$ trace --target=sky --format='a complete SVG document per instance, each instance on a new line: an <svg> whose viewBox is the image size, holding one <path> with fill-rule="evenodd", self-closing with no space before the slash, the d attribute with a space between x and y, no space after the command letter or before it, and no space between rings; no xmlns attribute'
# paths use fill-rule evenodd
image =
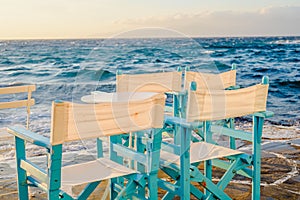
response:
<svg viewBox="0 0 300 200"><path fill-rule="evenodd" d="M279 36L300 35L300 0L197 0L153 0L149 1L141 0L41 0L0 0L0 39L39 39L94 38L129 37L151 37L161 30L165 36L213 37L222 36Z"/></svg>

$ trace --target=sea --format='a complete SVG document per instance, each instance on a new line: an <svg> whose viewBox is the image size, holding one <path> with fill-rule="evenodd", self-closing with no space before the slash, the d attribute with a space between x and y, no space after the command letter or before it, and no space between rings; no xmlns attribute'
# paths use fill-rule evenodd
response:
<svg viewBox="0 0 300 200"><path fill-rule="evenodd" d="M128 39L120 38L98 39L42 40L22 40L0 41L0 87L34 84L38 87L32 96L36 99L36 105L32 106L30 123L33 130L43 133L49 133L51 114L51 102L55 100L62 100L79 102L82 96L87 95L96 90L107 92L115 92L115 79L117 70L130 74L170 71L175 71L179 67L183 68L188 67L193 71L216 73L220 73L231 69L232 63L237 65L237 83L241 88L260 83L263 76L269 76L270 82L267 109L275 113L274 117L267 119L269 123L278 125L300 127L300 36L296 37L227 37L205 38L140 38ZM21 109L10 109L0 111L0 127L5 127L16 123L25 124L26 118L26 111ZM1 97L2 102L10 99L25 98L14 95Z"/></svg>

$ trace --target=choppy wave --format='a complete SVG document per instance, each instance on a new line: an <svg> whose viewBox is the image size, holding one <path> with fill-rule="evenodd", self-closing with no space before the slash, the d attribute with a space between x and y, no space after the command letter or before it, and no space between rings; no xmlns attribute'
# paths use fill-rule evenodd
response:
<svg viewBox="0 0 300 200"><path fill-rule="evenodd" d="M89 93L94 90L111 91L115 90L114 84L116 71L120 69L125 73L137 73L161 71L173 71L180 67L189 67L193 70L217 73L230 70L232 62L237 64L237 83L242 87L259 83L263 75L268 75L270 79L270 87L268 99L268 109L275 112L275 116L269 120L273 123L285 125L299 125L300 117L299 103L300 83L300 61L299 57L300 47L300 37L238 37L234 38L212 38L138 39L76 40L47 40L25 41L0 41L0 87L12 85L37 84L37 91L33 94L37 103L36 107L43 111L37 109L33 115L37 115L41 118L49 117L49 112L43 112L50 109L51 101L56 99L80 101L80 97ZM16 115L12 116L2 110L0 125L20 118Z"/></svg>
<svg viewBox="0 0 300 200"><path fill-rule="evenodd" d="M300 44L300 40L296 40L298 39L294 40L284 39L286 40L281 39L283 40L278 40L270 42L270 44L280 44L284 45L289 44Z"/></svg>
<svg viewBox="0 0 300 200"><path fill-rule="evenodd" d="M279 81L278 84L282 86L287 86L293 88L300 88L300 79L298 80L291 80Z"/></svg>

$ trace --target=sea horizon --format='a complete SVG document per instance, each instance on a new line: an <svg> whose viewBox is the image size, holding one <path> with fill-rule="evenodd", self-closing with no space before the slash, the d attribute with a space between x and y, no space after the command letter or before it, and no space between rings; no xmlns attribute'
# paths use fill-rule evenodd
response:
<svg viewBox="0 0 300 200"><path fill-rule="evenodd" d="M275 37L277 38L282 37L286 38L291 37L300 37L300 35L279 35L273 34L275 35L236 35L232 36L230 35L226 36L228 35L204 36L171 36L155 37L157 36L149 37L140 36L138 37L113 37L115 36L107 37L96 37L98 36L92 37L73 37L75 38L69 37L51 37L47 38L47 37L19 38L0 38L0 41L29 41L33 41L50 40L48 41L55 40L96 40L115 39L113 38L120 39L134 39L132 40L139 39L180 39L189 38L193 39L218 38L271 38Z"/></svg>

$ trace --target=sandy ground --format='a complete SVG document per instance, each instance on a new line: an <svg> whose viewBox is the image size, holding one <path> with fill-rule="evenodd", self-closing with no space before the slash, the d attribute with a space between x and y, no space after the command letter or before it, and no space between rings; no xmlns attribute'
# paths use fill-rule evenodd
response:
<svg viewBox="0 0 300 200"><path fill-rule="evenodd" d="M269 125L265 128L266 135L265 133L263 137L262 152L262 166L261 195L261 199L300 199L300 176L299 172L300 166L300 136L299 127L288 127ZM0 130L0 200L10 200L17 199L17 189L14 157L7 157L7 152L12 150L14 147L13 142L13 138ZM233 199L251 199L251 180L238 176L237 175L225 190ZM73 151L68 153L64 157L64 163L75 163L83 161L93 159L93 156L88 156L81 151ZM102 182L89 199L99 199L104 192L107 182ZM31 199L45 199L45 193L32 187L30 190L31 195ZM34 159L36 163L41 165L45 163L45 157L37 155ZM218 181L223 171L214 169L214 180ZM165 191L159 189L159 196L162 197ZM80 191L81 187L78 187L73 189L75 193ZM247 144L242 144L241 149L247 149ZM164 174L160 172L160 176L167 178ZM195 199L192 195L190 199ZM202 165L198 168L202 169ZM243 126L248 126L244 124Z"/></svg>

